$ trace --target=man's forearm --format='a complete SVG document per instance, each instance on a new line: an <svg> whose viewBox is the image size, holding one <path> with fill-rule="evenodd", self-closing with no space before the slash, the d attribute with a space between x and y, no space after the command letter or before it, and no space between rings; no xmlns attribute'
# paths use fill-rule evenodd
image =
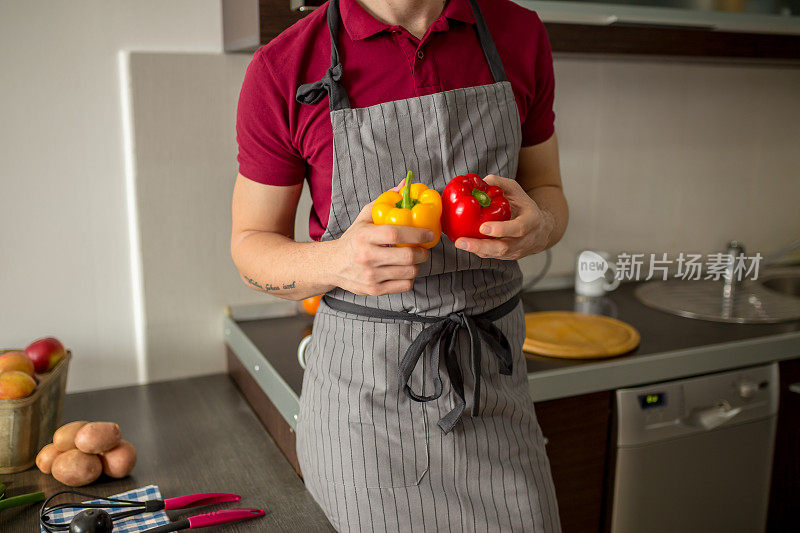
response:
<svg viewBox="0 0 800 533"><path fill-rule="evenodd" d="M232 246L232 256L243 280L250 288L290 300L298 300L311 296L324 293L334 288L329 271L328 265L332 256L331 251L332 241L322 242L298 243L279 233L253 231L240 236Z"/></svg>
<svg viewBox="0 0 800 533"><path fill-rule="evenodd" d="M551 225L547 244L543 250L551 247L558 243L563 236L567 226L569 214L567 202L561 187L550 185L543 185L534 187L526 191L531 198L535 201L546 219L545 223Z"/></svg>

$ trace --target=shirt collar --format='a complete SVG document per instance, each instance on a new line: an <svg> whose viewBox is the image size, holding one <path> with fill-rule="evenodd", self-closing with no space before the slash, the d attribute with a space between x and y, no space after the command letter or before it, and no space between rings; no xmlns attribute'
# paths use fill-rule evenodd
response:
<svg viewBox="0 0 800 533"><path fill-rule="evenodd" d="M476 20L473 12L468 0L449 0L443 11L442 15L449 19L471 24L475 24Z"/></svg>
<svg viewBox="0 0 800 533"><path fill-rule="evenodd" d="M377 19L355 0L340 0L340 11L343 25L349 36L354 40L362 40L392 28L393 27ZM435 29L448 30L447 19L473 24L477 21L467 0L448 0L441 15L434 23Z"/></svg>

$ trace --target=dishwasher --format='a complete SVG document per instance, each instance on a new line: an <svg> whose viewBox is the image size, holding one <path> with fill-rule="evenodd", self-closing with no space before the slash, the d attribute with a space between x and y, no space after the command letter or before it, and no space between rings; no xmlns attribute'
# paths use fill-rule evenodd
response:
<svg viewBox="0 0 800 533"><path fill-rule="evenodd" d="M717 533L755 533L765 531L779 391L778 366L773 364L631 388L617 390L615 420L617 441L612 480L609 521L611 533Z"/></svg>

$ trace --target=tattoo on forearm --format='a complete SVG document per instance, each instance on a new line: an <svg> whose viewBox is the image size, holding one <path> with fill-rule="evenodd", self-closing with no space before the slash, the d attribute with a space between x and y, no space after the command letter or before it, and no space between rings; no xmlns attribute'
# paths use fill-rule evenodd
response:
<svg viewBox="0 0 800 533"><path fill-rule="evenodd" d="M261 284L251 278L244 276L248 283L253 286L263 290L264 288Z"/></svg>
<svg viewBox="0 0 800 533"><path fill-rule="evenodd" d="M249 284L264 291L270 291L285 290L294 289L296 285L295 280L290 283L286 284L285 283L280 286L273 285L270 283L266 283L262 284L251 278L246 276L244 276Z"/></svg>

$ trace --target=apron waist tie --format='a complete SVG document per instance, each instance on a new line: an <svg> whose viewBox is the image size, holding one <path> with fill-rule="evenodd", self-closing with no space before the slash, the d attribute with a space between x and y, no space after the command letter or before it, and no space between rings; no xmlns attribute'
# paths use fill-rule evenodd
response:
<svg viewBox="0 0 800 533"><path fill-rule="evenodd" d="M519 298L517 294L503 304L479 314L470 315L462 311L452 313L444 317L429 317L402 312L377 309L359 305L327 296L322 297L325 304L333 310L367 317L425 323L429 324L410 344L399 364L399 374L404 392L412 401L427 402L438 399L442 393L442 382L439 370L440 357L444 357L445 364L456 398L455 407L438 421L438 425L445 434L450 433L466 408L463 375L456 352L459 329L465 328L470 338L470 364L475 383L473 398L472 416L478 416L480 406L481 384L481 362L482 358L481 339L488 344L492 352L499 360L500 374L511 375L513 368L513 358L508 338L492 323L516 309ZM412 390L409 383L413 372L429 344L435 344L430 367L430 377L434 384L433 394L428 396L419 395Z"/></svg>

